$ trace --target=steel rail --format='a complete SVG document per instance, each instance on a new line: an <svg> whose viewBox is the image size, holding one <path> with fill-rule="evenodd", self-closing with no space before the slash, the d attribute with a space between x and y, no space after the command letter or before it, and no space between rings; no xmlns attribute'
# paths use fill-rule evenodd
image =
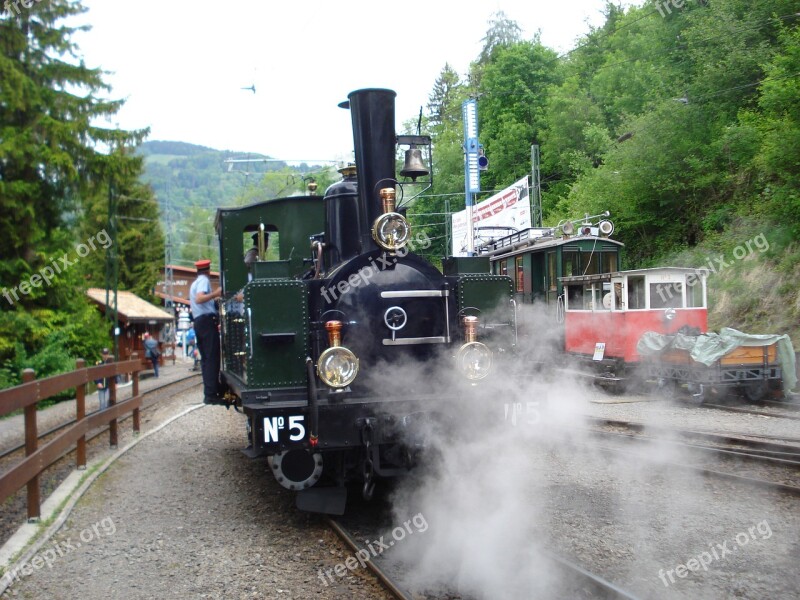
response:
<svg viewBox="0 0 800 600"><path fill-rule="evenodd" d="M771 406L781 408L787 408L793 412L800 412L800 404L795 400L786 401L774 400L767 400L766 399L758 401L758 404L762 404L766 406Z"/></svg>
<svg viewBox="0 0 800 600"><path fill-rule="evenodd" d="M613 594L613 597L629 600L638 600L638 597L634 596L612 583L569 560L548 551L539 551L546 557L573 571L608 593Z"/></svg>
<svg viewBox="0 0 800 600"><path fill-rule="evenodd" d="M610 598L618 598L624 600L639 600L637 596L632 595L614 584L582 567L570 560L548 551L540 551L545 558L549 559L585 579L592 585L600 589L605 593L598 597ZM394 582L390 576L373 561L369 561L367 565L390 593L400 600L413 600L414 596L403 590ZM344 540L353 552L357 552L361 549L355 539L342 524L331 517L325 517L328 523L340 538Z"/></svg>
<svg viewBox="0 0 800 600"><path fill-rule="evenodd" d="M745 483L763 488L769 488L794 495L800 495L800 487L784 483L766 480L720 471L702 466L652 460L624 449L595 446L603 451L636 456L640 459L659 464L702 472L714 476ZM767 456L738 451L731 449L692 445L687 446L702 450L708 450L722 455L730 454L738 458L746 458L751 461L764 463L774 466L797 467L799 462L782 457ZM766 452L774 452L774 448L780 448L779 452L786 450L800 450L796 447L753 440L742 439L690 431L672 430L666 430L674 433L685 434L689 437L698 435L702 437L706 436L717 441L721 439L731 443L745 445ZM631 439L642 439L650 444L654 441L670 443L674 445L685 445L680 441L661 438L644 438L635 437ZM616 426L627 425L634 429L641 430L646 429L642 424L613 421ZM597 430L590 430L597 433L614 436L616 432L605 432ZM789 456L796 457L797 453L784 453ZM627 438L626 434L617 434Z"/></svg>
<svg viewBox="0 0 800 600"><path fill-rule="evenodd" d="M642 431L646 429L658 433L678 434L684 437L694 437L732 444L736 444L763 449L771 449L777 451L796 450L800 451L799 447L773 442L755 440L733 436L745 436L770 440L781 440L800 443L800 438L784 436L768 436L760 434L744 432L712 432L689 430L683 430L660 426L656 426L634 421L624 421L588 415L582 417L592 422L614 426L624 427L636 431Z"/></svg>
<svg viewBox="0 0 800 600"><path fill-rule="evenodd" d="M412 596L404 591L393 581L389 575L385 572L373 561L369 560L367 564L368 569L376 576L381 583L393 596L399 600L413 600ZM354 553L358 552L362 549L355 540L345 528L333 518L328 516L326 520L328 524L334 531L350 548Z"/></svg>
<svg viewBox="0 0 800 600"><path fill-rule="evenodd" d="M583 430L592 433L638 441L643 443L666 442L675 446L679 446L695 450L708 451L716 454L742 457L767 464L776 464L784 466L791 466L800 467L800 460L792 460L800 458L800 448L795 452L777 452L765 450L751 449L745 451L740 449L726 448L701 444L694 444L673 440L642 435L637 435L618 432L611 432L594 429Z"/></svg>
<svg viewBox="0 0 800 600"><path fill-rule="evenodd" d="M593 448L609 453L619 454L636 458L658 465L679 469L694 471L720 478L747 484L758 488L775 490L793 495L800 496L800 487L773 481L763 480L721 471L700 466L674 462L651 459L629 451L621 449L594 445Z"/></svg>
<svg viewBox="0 0 800 600"><path fill-rule="evenodd" d="M800 420L800 415L796 415L773 413L765 411L757 410L741 407L736 407L716 404L704 403L703 402L702 407L709 408L731 412L749 414L760 416L764 416L776 418L780 418L794 420Z"/></svg>

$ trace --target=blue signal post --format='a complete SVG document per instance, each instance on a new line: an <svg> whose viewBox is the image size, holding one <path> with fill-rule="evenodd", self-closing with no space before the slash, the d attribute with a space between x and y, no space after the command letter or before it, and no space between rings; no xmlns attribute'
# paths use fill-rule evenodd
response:
<svg viewBox="0 0 800 600"><path fill-rule="evenodd" d="M462 112L464 128L465 174L465 198L467 225L467 252L470 257L474 255L473 195L480 192L480 167L479 163L480 153L480 147L478 140L477 99L470 99L462 102Z"/></svg>

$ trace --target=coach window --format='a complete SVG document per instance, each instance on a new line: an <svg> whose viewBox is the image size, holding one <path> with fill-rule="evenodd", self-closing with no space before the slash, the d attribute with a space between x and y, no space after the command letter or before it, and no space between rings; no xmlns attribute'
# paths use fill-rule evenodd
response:
<svg viewBox="0 0 800 600"><path fill-rule="evenodd" d="M516 283L516 291L521 293L524 292L524 278L523 257L522 255L515 257Z"/></svg>
<svg viewBox="0 0 800 600"><path fill-rule="evenodd" d="M692 308L703 308L703 288L701 279L690 274L687 278L686 291L687 307Z"/></svg>
<svg viewBox="0 0 800 600"><path fill-rule="evenodd" d="M567 307L571 310L584 310L583 299L583 292L584 294L583 286L576 285L565 286L567 298Z"/></svg>
<svg viewBox="0 0 800 600"><path fill-rule="evenodd" d="M567 277L582 274L580 270L580 255L577 251L571 250L569 251L565 250L562 254L562 276Z"/></svg>
<svg viewBox="0 0 800 600"><path fill-rule="evenodd" d="M618 281L614 281L611 283L603 283L603 307L609 310L624 310L624 304L622 301L622 283Z"/></svg>
<svg viewBox="0 0 800 600"><path fill-rule="evenodd" d="M617 258L617 252L603 252L601 261L602 263L602 268L601 273L609 273L618 271Z"/></svg>
<svg viewBox="0 0 800 600"><path fill-rule="evenodd" d="M627 307L629 310L646 309L645 296L645 276L629 276L627 279Z"/></svg>
<svg viewBox="0 0 800 600"><path fill-rule="evenodd" d="M654 309L667 308L682 308L683 303L682 299L683 295L682 289L683 285L681 282L661 282L657 283L650 283L650 308Z"/></svg>
<svg viewBox="0 0 800 600"><path fill-rule="evenodd" d="M499 262L499 274L502 275L507 275L508 273L508 267L507 260L503 259Z"/></svg>
<svg viewBox="0 0 800 600"><path fill-rule="evenodd" d="M555 291L557 288L557 280L556 273L557 257L556 252L547 252L547 275L549 291Z"/></svg>
<svg viewBox="0 0 800 600"><path fill-rule="evenodd" d="M267 225L265 232L265 237L266 255L263 260L269 261L280 260L280 237L279 233L275 227L271 225ZM244 255L251 254L255 254L257 250L257 231L258 225L254 224L247 227L243 233L243 243ZM248 259L248 262L255 262Z"/></svg>
<svg viewBox="0 0 800 600"><path fill-rule="evenodd" d="M589 252L583 252L581 255L581 275L593 275L599 273L600 254L596 252L593 251Z"/></svg>
<svg viewBox="0 0 800 600"><path fill-rule="evenodd" d="M587 284L583 286L583 309L595 311L604 309L602 298L602 284Z"/></svg>

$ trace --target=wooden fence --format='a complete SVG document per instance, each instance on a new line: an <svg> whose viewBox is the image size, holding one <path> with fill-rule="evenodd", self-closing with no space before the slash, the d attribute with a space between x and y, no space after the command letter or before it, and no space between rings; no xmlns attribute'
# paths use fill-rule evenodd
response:
<svg viewBox="0 0 800 600"><path fill-rule="evenodd" d="M0 391L0 417L20 409L24 410L25 446L25 458L0 475L0 504L27 484L27 511L29 520L37 520L40 516L40 475L67 451L76 448L76 465L78 469L86 468L86 434L98 427L109 424L110 445L116 448L118 441L118 419L129 412L133 412L133 431L138 433L140 429L140 411L142 399L139 393L139 372L145 368L135 352L129 360L86 368L84 359L78 359L75 371L37 380L31 368L23 371L21 385ZM76 407L76 421L64 429L53 438L39 448L36 404L70 388L75 389ZM86 384L102 378L107 378L109 382L109 407L86 416L85 408ZM132 397L120 403L116 401L116 375L132 374Z"/></svg>

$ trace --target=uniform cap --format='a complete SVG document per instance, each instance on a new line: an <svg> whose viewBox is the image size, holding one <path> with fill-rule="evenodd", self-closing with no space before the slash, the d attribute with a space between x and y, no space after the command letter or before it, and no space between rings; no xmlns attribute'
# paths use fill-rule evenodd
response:
<svg viewBox="0 0 800 600"><path fill-rule="evenodd" d="M198 270L205 269L209 269L212 262L208 259L202 259L195 262L195 266Z"/></svg>
<svg viewBox="0 0 800 600"><path fill-rule="evenodd" d="M102 354L109 354L110 352L109 348L103 348L102 350Z"/></svg>

